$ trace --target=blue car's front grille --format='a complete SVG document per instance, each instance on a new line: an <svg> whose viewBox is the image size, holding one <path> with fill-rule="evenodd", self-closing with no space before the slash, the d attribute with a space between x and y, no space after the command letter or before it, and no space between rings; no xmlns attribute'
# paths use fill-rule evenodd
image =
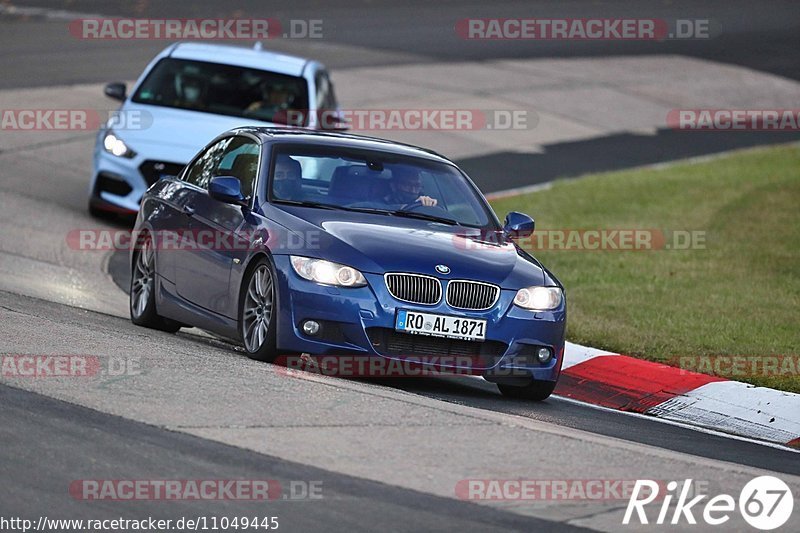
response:
<svg viewBox="0 0 800 533"><path fill-rule="evenodd" d="M437 304L441 300L442 294L442 287L440 281L436 278L417 274L397 273L387 273L385 277L386 286L392 296L399 300L416 304L429 305Z"/></svg>
<svg viewBox="0 0 800 533"><path fill-rule="evenodd" d="M394 298L406 302L424 305L435 305L442 299L442 281L434 277L417 274L405 273L389 273L384 276L388 291ZM466 280L452 280L447 282L446 297L447 304L453 308L467 310L486 310L495 305L500 295L500 288L496 285L482 282Z"/></svg>
<svg viewBox="0 0 800 533"><path fill-rule="evenodd" d="M495 305L500 295L500 288L495 285L479 282L463 280L453 280L448 283L446 294L447 303L453 308L475 310L483 310L488 309Z"/></svg>

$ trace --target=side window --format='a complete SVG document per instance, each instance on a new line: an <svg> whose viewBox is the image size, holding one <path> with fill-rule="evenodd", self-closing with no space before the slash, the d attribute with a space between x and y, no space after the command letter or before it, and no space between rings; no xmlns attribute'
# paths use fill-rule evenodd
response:
<svg viewBox="0 0 800 533"><path fill-rule="evenodd" d="M256 180L258 168L260 148L256 142L246 138L238 137L235 142L230 144L224 154L218 166L216 175L226 175L233 176L239 179L241 184L241 189L244 196L252 196L253 190Z"/></svg>
<svg viewBox="0 0 800 533"><path fill-rule="evenodd" d="M257 175L259 152L259 146L256 142L244 137L233 136L223 139L212 146L191 165L184 176L185 181L202 188L207 188L209 181L216 176L234 176L240 180L243 194L247 196L251 196Z"/></svg>
<svg viewBox="0 0 800 533"><path fill-rule="evenodd" d="M211 178L217 175L216 171L228 146L237 138L233 137L229 137L219 141L210 147L197 159L190 166L185 173L183 179L187 182L202 188L206 189Z"/></svg>

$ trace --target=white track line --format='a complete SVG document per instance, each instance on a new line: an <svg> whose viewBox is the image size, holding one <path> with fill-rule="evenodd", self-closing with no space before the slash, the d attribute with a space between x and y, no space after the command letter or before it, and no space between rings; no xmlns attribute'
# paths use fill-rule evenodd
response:
<svg viewBox="0 0 800 533"><path fill-rule="evenodd" d="M650 415L626 411L622 411L577 400L557 395L554 395L558 400L607 412L611 412L648 420L712 435L750 443L790 452L800 454L800 450L788 447L781 444L760 440L744 436L736 435L680 421L660 418Z"/></svg>

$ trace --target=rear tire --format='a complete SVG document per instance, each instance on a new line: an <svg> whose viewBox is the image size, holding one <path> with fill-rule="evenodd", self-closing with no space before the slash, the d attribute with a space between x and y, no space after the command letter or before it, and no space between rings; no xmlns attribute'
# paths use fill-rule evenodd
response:
<svg viewBox="0 0 800 533"><path fill-rule="evenodd" d="M534 381L524 386L516 386L501 384L496 384L503 396L511 398L535 401L542 401L548 398L553 392L557 382L545 381Z"/></svg>
<svg viewBox="0 0 800 533"><path fill-rule="evenodd" d="M265 362L274 362L277 357L276 339L277 339L276 329L277 300L276 296L275 275L268 260L263 258L256 261L245 277L240 294L239 313L239 333L248 357L255 360Z"/></svg>
<svg viewBox="0 0 800 533"><path fill-rule="evenodd" d="M152 240L148 234L143 238L141 248L135 252L132 267L129 297L129 307L131 320L135 325L172 333L176 332L182 327L180 323L160 316L157 312L155 298L155 257L153 249Z"/></svg>

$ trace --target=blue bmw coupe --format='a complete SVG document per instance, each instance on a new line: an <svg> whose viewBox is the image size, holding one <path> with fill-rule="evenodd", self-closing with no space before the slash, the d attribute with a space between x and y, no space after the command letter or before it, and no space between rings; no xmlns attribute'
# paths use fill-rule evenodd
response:
<svg viewBox="0 0 800 533"><path fill-rule="evenodd" d="M177 177L159 180L145 193L135 227L136 243L131 252L130 314L134 324L173 332L184 326L195 326L241 342L250 358L273 362L290 353L309 359L318 356L356 356L374 361L407 361L480 375L496 384L504 395L541 401L551 395L560 373L565 343L566 301L562 284L541 263L514 242L534 232L534 220L520 213L510 212L502 225L476 186L453 162L433 152L408 145L353 135L293 129L246 127L225 132L205 147Z"/></svg>

